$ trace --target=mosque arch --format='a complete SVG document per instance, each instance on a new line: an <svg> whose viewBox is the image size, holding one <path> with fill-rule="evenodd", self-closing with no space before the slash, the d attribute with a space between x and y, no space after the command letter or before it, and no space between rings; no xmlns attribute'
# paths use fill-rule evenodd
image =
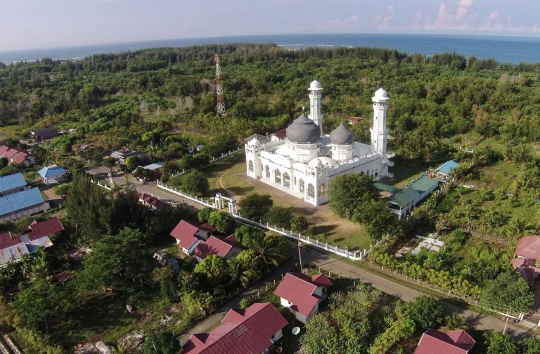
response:
<svg viewBox="0 0 540 354"><path fill-rule="evenodd" d="M304 181L305 180L301 179L299 181L299 190L300 192L304 192Z"/></svg>
<svg viewBox="0 0 540 354"><path fill-rule="evenodd" d="M308 197L311 198L315 198L315 189L313 185L313 184L309 183L311 184L308 184Z"/></svg>
<svg viewBox="0 0 540 354"><path fill-rule="evenodd" d="M268 165L265 167L265 174L266 178L270 178L271 177L270 174L270 169Z"/></svg>
<svg viewBox="0 0 540 354"><path fill-rule="evenodd" d="M281 171L280 173L279 169L275 169L274 173L275 177L275 182L276 184L280 184L281 185L282 178L281 177Z"/></svg>
<svg viewBox="0 0 540 354"><path fill-rule="evenodd" d="M254 172L254 168L253 161L249 160L248 165L248 167L250 172Z"/></svg>
<svg viewBox="0 0 540 354"><path fill-rule="evenodd" d="M283 175L283 186L286 187L290 187L290 177L288 173L286 172L284 172Z"/></svg>

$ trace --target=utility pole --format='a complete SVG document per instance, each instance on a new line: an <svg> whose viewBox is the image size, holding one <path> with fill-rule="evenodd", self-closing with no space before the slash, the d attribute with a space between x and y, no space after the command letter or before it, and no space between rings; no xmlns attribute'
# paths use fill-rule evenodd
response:
<svg viewBox="0 0 540 354"><path fill-rule="evenodd" d="M217 113L221 115L224 115L226 111L225 106L221 81L221 74L220 59L218 54L216 52L215 56L216 72L216 84L215 89L216 87L217 101Z"/></svg>
<svg viewBox="0 0 540 354"><path fill-rule="evenodd" d="M297 246L299 258L300 268L301 272L303 271L302 260L300 246L301 246L300 239L300 234L298 234L297 239Z"/></svg>

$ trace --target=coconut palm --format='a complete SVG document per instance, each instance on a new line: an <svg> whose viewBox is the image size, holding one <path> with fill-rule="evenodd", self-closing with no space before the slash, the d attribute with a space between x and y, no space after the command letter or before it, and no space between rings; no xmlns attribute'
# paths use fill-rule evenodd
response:
<svg viewBox="0 0 540 354"><path fill-rule="evenodd" d="M510 220L512 221L507 225L506 231L506 235L511 237L515 237L515 236L519 237L532 234L536 232L536 228L534 224L529 223L525 220L520 218Z"/></svg>
<svg viewBox="0 0 540 354"><path fill-rule="evenodd" d="M277 245L271 238L267 237L260 237L254 240L252 247L252 249L257 255L261 261L267 272L271 265L278 266L283 257Z"/></svg>
<svg viewBox="0 0 540 354"><path fill-rule="evenodd" d="M248 269L244 269L241 263L235 259L231 259L228 263L229 263L229 269L230 279L227 285L229 287L231 287L238 283L240 283L243 288L247 287L248 283L256 276L256 271Z"/></svg>

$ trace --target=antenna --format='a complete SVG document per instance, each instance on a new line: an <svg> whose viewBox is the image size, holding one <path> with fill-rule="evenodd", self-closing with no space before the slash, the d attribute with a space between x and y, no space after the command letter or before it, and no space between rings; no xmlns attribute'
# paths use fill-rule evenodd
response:
<svg viewBox="0 0 540 354"><path fill-rule="evenodd" d="M217 112L222 115L226 112L224 100L223 95L223 91L221 83L221 76L220 59L218 54L216 52L215 56L216 70L216 83L217 105Z"/></svg>

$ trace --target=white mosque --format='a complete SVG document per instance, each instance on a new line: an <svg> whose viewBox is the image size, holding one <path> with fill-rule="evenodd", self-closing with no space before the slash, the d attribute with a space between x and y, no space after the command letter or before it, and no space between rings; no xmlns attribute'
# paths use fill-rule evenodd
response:
<svg viewBox="0 0 540 354"><path fill-rule="evenodd" d="M313 81L309 86L310 112L308 117L303 113L286 128L286 137L276 133L269 137L254 135L246 139L245 150L248 176L263 182L315 206L328 202L327 190L330 180L336 176L349 173L361 173L371 175L374 180L393 176L388 170L388 166L392 166L393 162L389 160L395 154L387 152L388 133L386 123L389 97L386 91L380 88L372 99L374 111L373 125L370 145L355 142L354 133L342 124L328 135L323 135L322 130L321 92L323 88L318 81Z"/></svg>

